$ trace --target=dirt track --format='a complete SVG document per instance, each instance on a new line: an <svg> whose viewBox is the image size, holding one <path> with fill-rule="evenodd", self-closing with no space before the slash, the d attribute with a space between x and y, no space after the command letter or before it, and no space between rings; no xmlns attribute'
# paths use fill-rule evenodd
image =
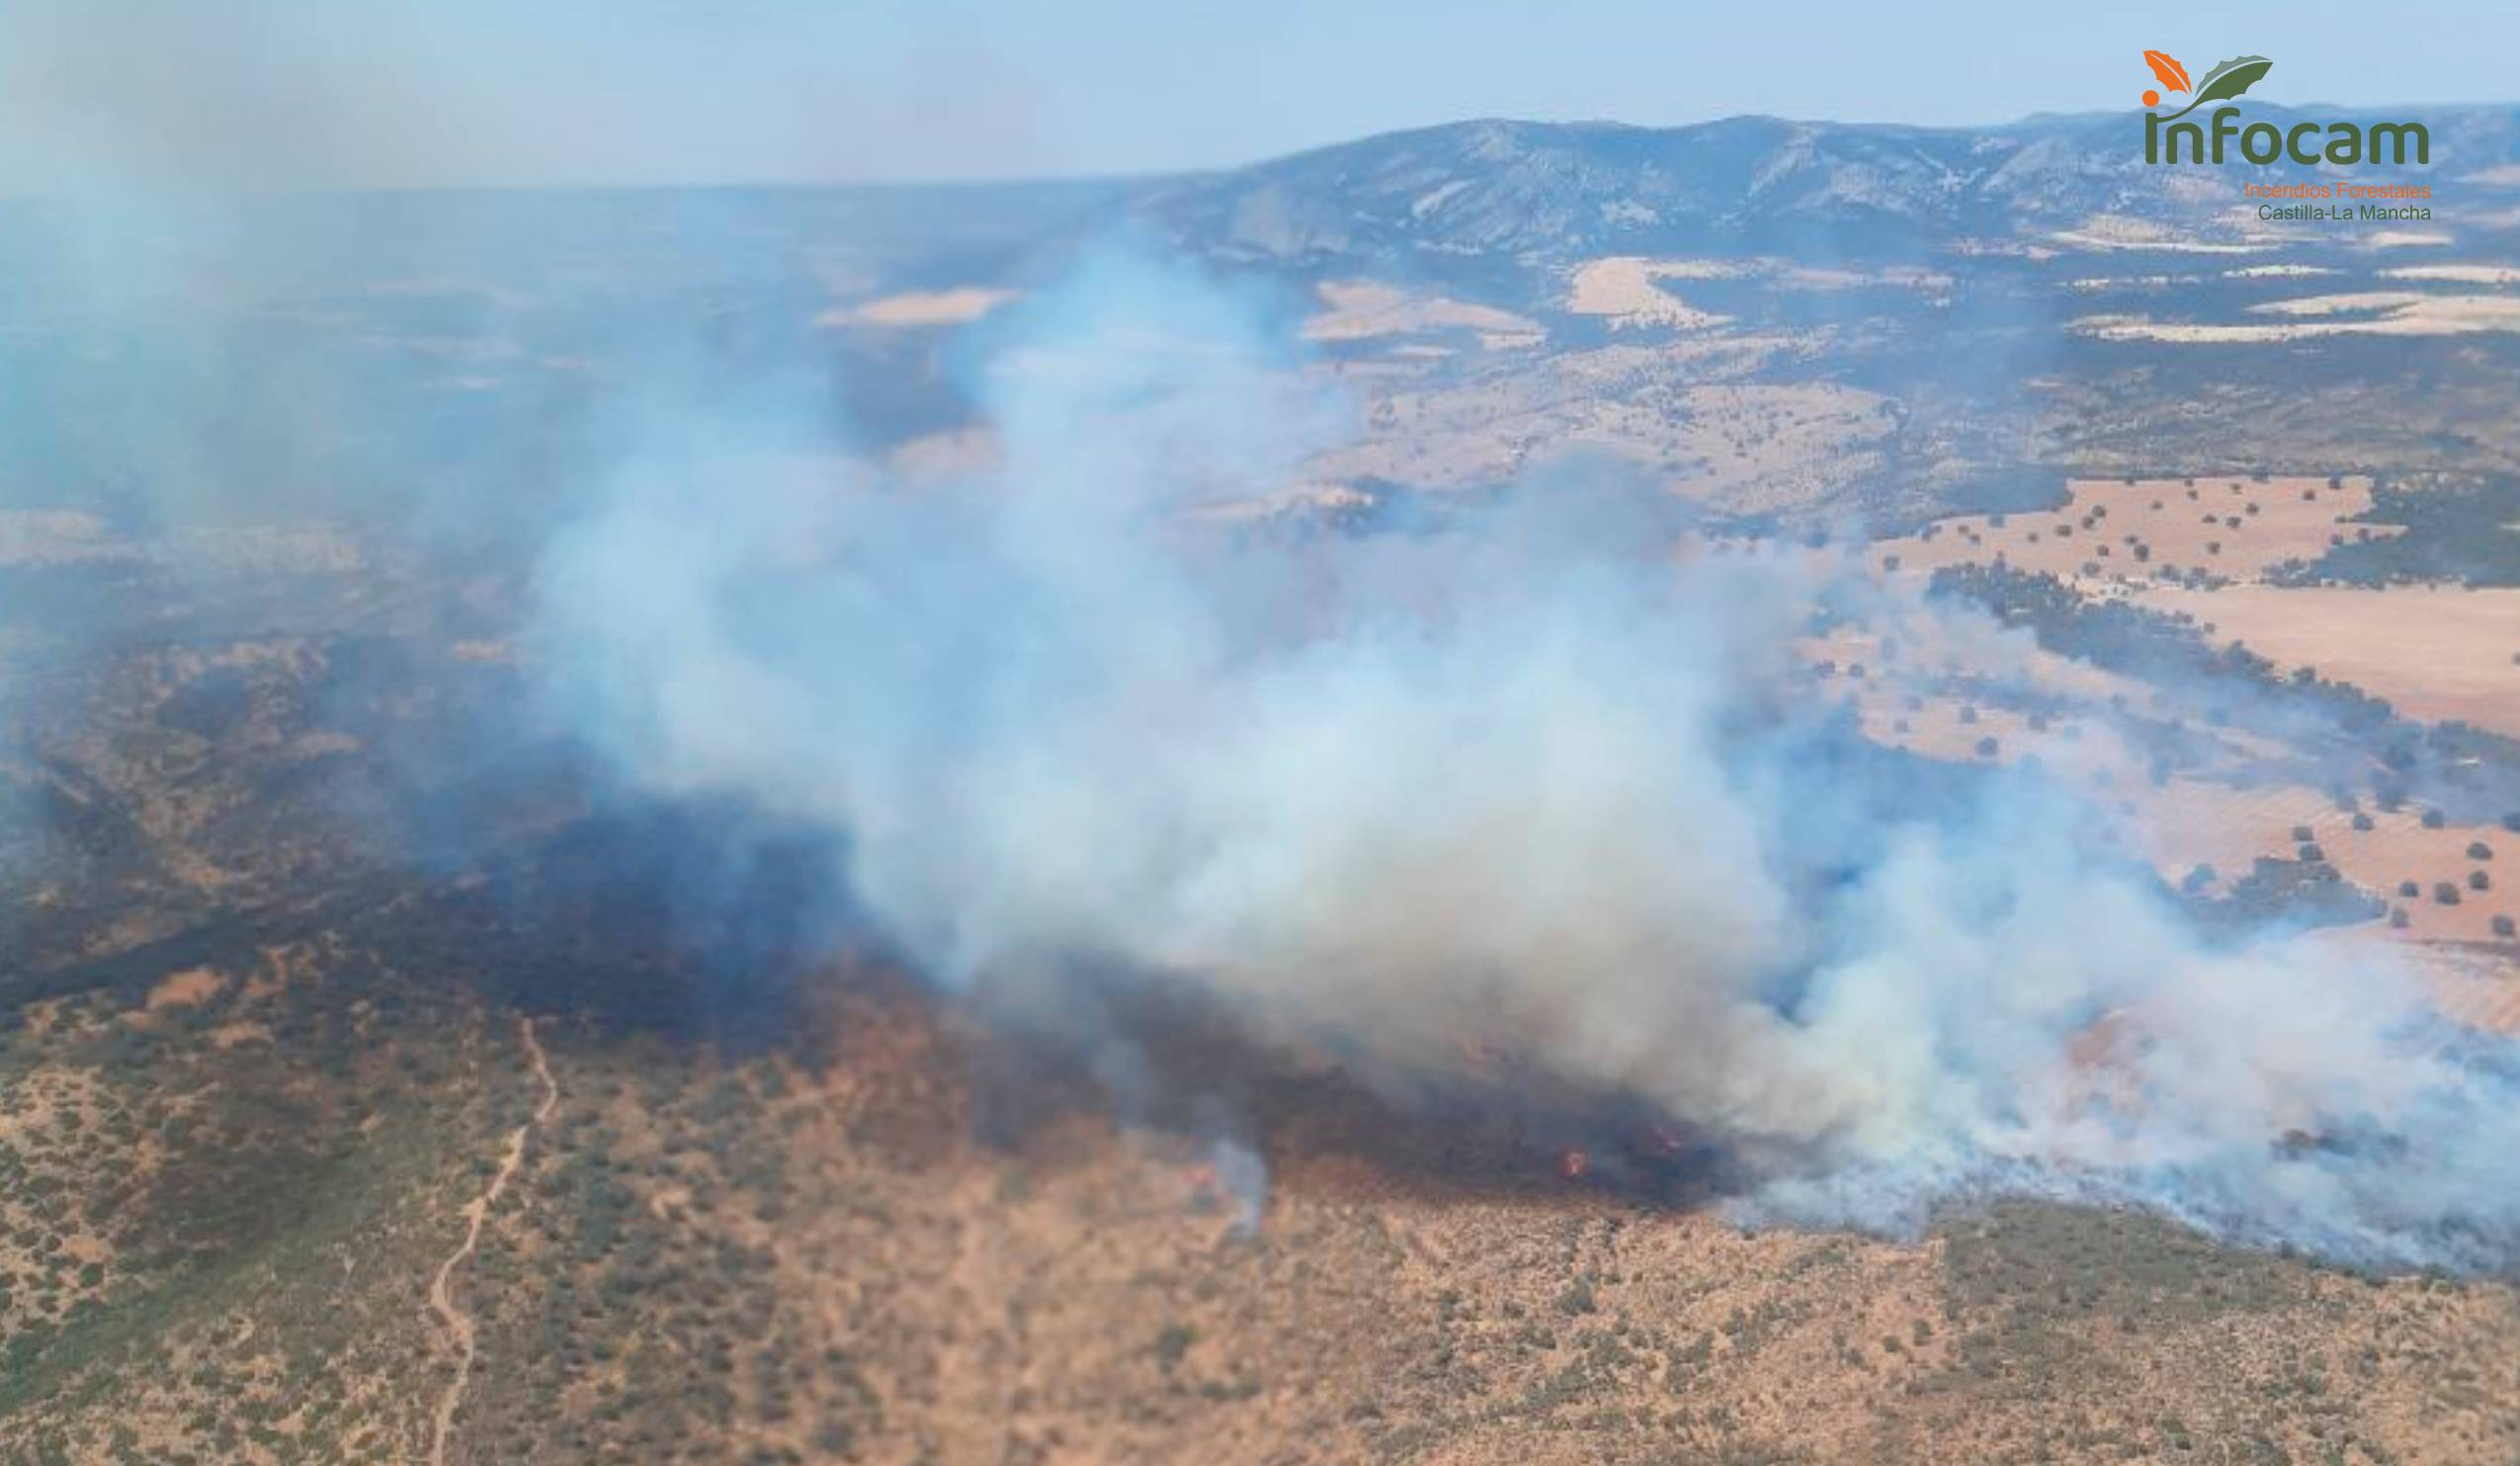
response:
<svg viewBox="0 0 2520 1466"><path fill-rule="evenodd" d="M467 1385L475 1354L475 1326L471 1317L455 1302L453 1287L454 1272L475 1249L488 1214L521 1165L531 1130L547 1119L558 1101L558 1090L530 1018L519 1019L519 1033L533 1070L544 1087L544 1095L527 1121L509 1133L500 1164L485 1189L464 1206L465 1234L460 1246L440 1264L430 1288L428 1307L443 1327L456 1354L456 1373L437 1405L430 1433L429 1466L444 1466L448 1438Z"/></svg>

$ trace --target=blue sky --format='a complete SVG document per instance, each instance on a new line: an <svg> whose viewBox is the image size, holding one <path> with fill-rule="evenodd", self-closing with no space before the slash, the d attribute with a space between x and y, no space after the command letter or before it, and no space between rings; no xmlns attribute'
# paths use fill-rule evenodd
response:
<svg viewBox="0 0 2520 1466"><path fill-rule="evenodd" d="M2228 54L2265 53L2277 64L2258 94L2287 103L2515 100L2520 85L2520 3L2025 5L1768 2L1703 8L1673 0L1514 0L1507 4L1294 0L1242 5L1122 0L806 3L801 0L0 0L0 193L109 180L233 187L487 183L956 179L1153 171L1230 164L1385 129L1484 115L1677 124L1745 112L1869 121L1986 124L2035 112L2132 108L2148 79L2139 52L2159 46L2201 71Z"/></svg>

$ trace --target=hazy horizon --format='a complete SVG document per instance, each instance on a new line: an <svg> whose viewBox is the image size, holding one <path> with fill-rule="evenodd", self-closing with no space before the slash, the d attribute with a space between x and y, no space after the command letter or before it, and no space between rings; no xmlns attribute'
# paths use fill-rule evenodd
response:
<svg viewBox="0 0 2520 1466"><path fill-rule="evenodd" d="M520 15L475 4L383 3L344 13L303 0L253 0L212 13L156 0L33 0L0 19L0 197L98 187L268 191L461 187L939 183L1114 178L1218 170L1374 134L1482 118L1676 127L1747 115L1892 125L1992 128L2039 115L2133 109L2148 81L2141 50L2166 48L2200 71L2228 54L2268 54L2277 64L2258 101L2353 108L2473 104L2506 90L2520 23L2507 9L2459 3L2418 5L2393 16L2393 35L2438 36L2444 43L2368 51L2368 15L2345 7L2248 7L2208 18L2165 4L2037 20L1977 0L1925 17L1826 4L1703 16L1668 13L1628 0L1441 10L1412 2L1364 14L1308 0L1261 11L1183 13L1125 0L1092 0L1051 13L985 0L943 9L878 3L838 13L785 0L704 8L670 0L605 7L567 0Z"/></svg>
<svg viewBox="0 0 2520 1466"><path fill-rule="evenodd" d="M1611 128L1667 133L1747 121L1847 128L1899 128L1948 132L1999 131L2040 122L2108 118L2107 108L2065 112L2050 111L1979 123L1913 123L1853 116L1808 116L1752 110L1667 123L1642 123L1616 117L1544 117L1488 114L1464 116L1376 129L1252 156L1166 168L926 176L809 177L568 178L510 180L435 180L370 183L317 181L205 190L243 197L564 192L860 190L886 191L1092 188L1217 175L1384 137L1486 124L1555 128ZM2258 109L2294 114L2336 112L2358 115L2520 107L2520 97L2407 102L2340 103L2318 99ZM42 202L57 196L52 190L0 186L0 206Z"/></svg>

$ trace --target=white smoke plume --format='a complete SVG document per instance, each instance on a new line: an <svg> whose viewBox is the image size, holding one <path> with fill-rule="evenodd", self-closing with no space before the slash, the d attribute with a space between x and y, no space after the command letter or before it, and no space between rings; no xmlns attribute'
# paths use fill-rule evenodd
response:
<svg viewBox="0 0 2520 1466"><path fill-rule="evenodd" d="M2520 1087L2507 1044L2449 1034L2396 971L2280 941L2207 943L2148 877L2096 851L2076 802L2020 770L1927 788L1810 705L1794 647L1822 599L1877 595L1820 554L1735 553L1681 560L1616 496L1561 483L1422 536L1242 535L1205 511L1273 490L1348 426L1343 400L1299 373L1250 302L1178 269L1112 257L1018 311L982 352L983 398L1005 445L1003 468L950 487L837 486L796 467L829 442L821 424L673 421L619 471L613 493L546 556L539 654L561 702L625 771L652 789L735 794L826 822L849 842L855 896L941 984L1020 990L1037 973L1192 980L1254 1021L1342 1046L1396 1088L1456 1061L1465 1037L1507 1034L1557 1078L1631 1093L1738 1154L1760 1178L1753 1211L1905 1228L1941 1198L2017 1189L2150 1205L2233 1237L2367 1261L2498 1265L2520 1251Z"/></svg>

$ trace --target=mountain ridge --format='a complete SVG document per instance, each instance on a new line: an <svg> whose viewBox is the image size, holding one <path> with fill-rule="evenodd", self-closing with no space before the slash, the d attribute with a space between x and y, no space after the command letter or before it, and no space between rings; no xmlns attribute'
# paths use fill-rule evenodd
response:
<svg viewBox="0 0 2520 1466"><path fill-rule="evenodd" d="M1961 237L2039 233L2096 214L2171 222L2200 222L2197 184L2307 177L2335 170L2231 162L2216 170L2143 164L2140 114L2053 114L1989 129L1801 121L1753 114L1665 129L1611 122L1546 123L1492 117L1372 135L1218 172L1155 183L1131 197L1126 216L1169 240L1233 261L1302 266L1407 256L1506 258L1541 264L1591 255L1710 248L1898 252L1936 248ZM2357 169L2373 181L2480 172L2520 160L2520 105L2379 110L2250 105L2250 122L2422 121L2432 135L2432 165Z"/></svg>

